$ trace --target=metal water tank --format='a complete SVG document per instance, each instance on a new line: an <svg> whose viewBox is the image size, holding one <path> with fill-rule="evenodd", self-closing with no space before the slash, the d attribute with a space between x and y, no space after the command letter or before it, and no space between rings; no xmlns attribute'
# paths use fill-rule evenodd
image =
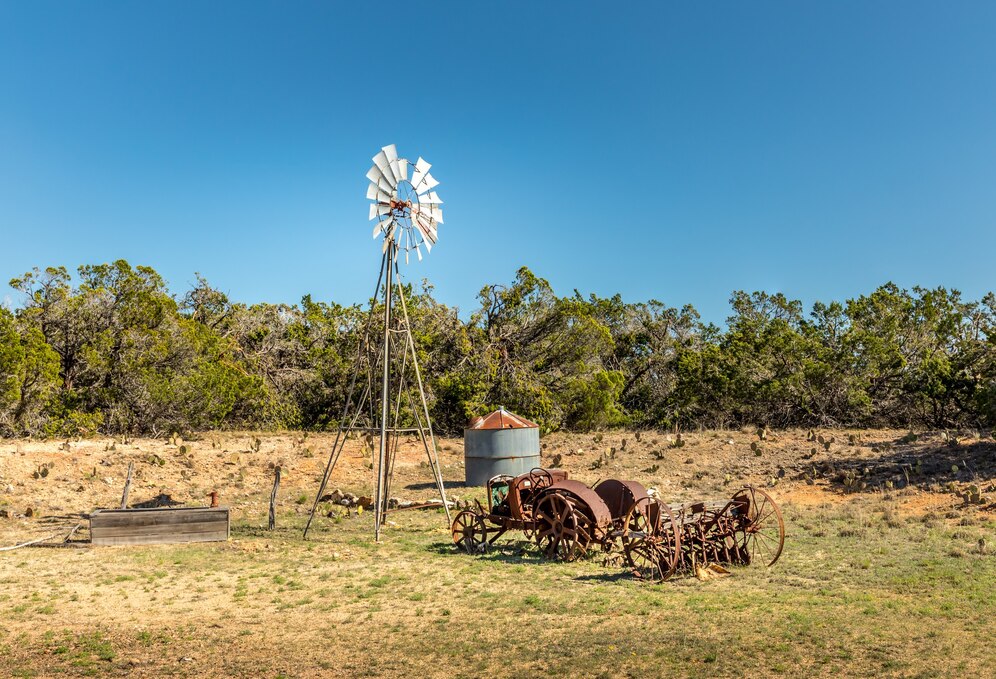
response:
<svg viewBox="0 0 996 679"><path fill-rule="evenodd" d="M538 425L503 408L500 408L487 416L475 418L465 430L465 480L467 486L484 486L491 477L501 474L518 475L540 466L540 446Z"/></svg>

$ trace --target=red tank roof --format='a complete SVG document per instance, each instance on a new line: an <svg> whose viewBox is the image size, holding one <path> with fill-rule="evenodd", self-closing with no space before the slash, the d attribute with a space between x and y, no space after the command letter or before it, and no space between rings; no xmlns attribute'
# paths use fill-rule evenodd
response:
<svg viewBox="0 0 996 679"><path fill-rule="evenodd" d="M469 423L467 429L480 429L487 430L527 428L538 428L538 425L530 421L503 408L499 409L483 417L477 417Z"/></svg>

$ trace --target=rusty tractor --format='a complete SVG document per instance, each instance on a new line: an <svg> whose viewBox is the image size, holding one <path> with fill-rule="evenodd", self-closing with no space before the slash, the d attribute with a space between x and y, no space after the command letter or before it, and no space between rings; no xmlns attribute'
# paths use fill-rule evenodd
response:
<svg viewBox="0 0 996 679"><path fill-rule="evenodd" d="M669 505L650 495L639 482L606 479L591 487L570 478L565 470L536 468L519 476L498 475L487 482L487 510L479 501L476 508L461 511L451 524L454 545L471 554L484 553L509 531L519 531L536 544L547 558L570 562L598 548L607 553L620 547L634 576L652 582L662 582L678 571L694 572L698 564L772 565L779 558L784 544L784 524L778 504L763 490L746 486L727 501Z"/></svg>

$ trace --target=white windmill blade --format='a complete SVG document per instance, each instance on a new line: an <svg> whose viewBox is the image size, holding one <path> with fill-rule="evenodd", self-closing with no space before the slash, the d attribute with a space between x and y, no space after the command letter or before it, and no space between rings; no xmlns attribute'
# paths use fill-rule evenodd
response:
<svg viewBox="0 0 996 679"><path fill-rule="evenodd" d="M422 196L418 196L418 200L420 204L443 204L443 202L434 191Z"/></svg>
<svg viewBox="0 0 996 679"><path fill-rule="evenodd" d="M430 173L426 173L422 179L421 184L416 186L416 191L418 194L422 194L438 185L439 183Z"/></svg>
<svg viewBox="0 0 996 679"><path fill-rule="evenodd" d="M419 157L415 165L415 169L412 175L411 181L412 185L417 187L421 182L424 175L428 172L431 167L430 163L426 162L423 158Z"/></svg>
<svg viewBox="0 0 996 679"><path fill-rule="evenodd" d="M378 186L380 190L386 193L391 194L395 191L395 187L385 178L381 178L378 182Z"/></svg>
<svg viewBox="0 0 996 679"><path fill-rule="evenodd" d="M401 179L401 173L399 165L399 159L397 153L396 146L393 144L382 147L391 168L395 181L395 186Z"/></svg>
<svg viewBox="0 0 996 679"><path fill-rule="evenodd" d="M392 187L396 186L397 182L396 178L393 173L390 162L387 157L385 150L383 148L373 159L374 164L378 167L385 179L386 179L391 183Z"/></svg>
<svg viewBox="0 0 996 679"><path fill-rule="evenodd" d="M434 226L427 220L419 216L415 221L426 241L435 244L438 240L438 233Z"/></svg>
<svg viewBox="0 0 996 679"><path fill-rule="evenodd" d="M419 244L420 243L416 242L415 247L416 252L418 260L418 261L422 261L423 258L422 255Z"/></svg>
<svg viewBox="0 0 996 679"><path fill-rule="evenodd" d="M390 218L385 220L379 221L375 224L373 231L373 238L376 238L383 233L387 233L389 227L392 221Z"/></svg>
<svg viewBox="0 0 996 679"><path fill-rule="evenodd" d="M443 223L442 210L436 204L428 204L418 211L429 217L434 222L441 224Z"/></svg>
<svg viewBox="0 0 996 679"><path fill-rule="evenodd" d="M380 170L377 165L373 165L367 173L366 176L371 182L376 184L383 176L382 172Z"/></svg>
<svg viewBox="0 0 996 679"><path fill-rule="evenodd" d="M392 194L386 192L382 190L378 190L376 198L378 202L386 204L390 204L393 198Z"/></svg>
<svg viewBox="0 0 996 679"><path fill-rule="evenodd" d="M427 253L430 253L433 245L433 241L428 237L425 227L420 224L415 223L416 228L421 236L421 244L426 246Z"/></svg>
<svg viewBox="0 0 996 679"><path fill-rule="evenodd" d="M399 174L397 175L399 182L407 180L407 176L409 161L400 157L398 160L398 166L397 170Z"/></svg>
<svg viewBox="0 0 996 679"><path fill-rule="evenodd" d="M366 197L371 200L377 200L377 195L380 189L376 183L371 183L368 187Z"/></svg>
<svg viewBox="0 0 996 679"><path fill-rule="evenodd" d="M388 205L384 205L377 203L371 203L368 219L372 220L381 216L388 215L391 211L391 207Z"/></svg>

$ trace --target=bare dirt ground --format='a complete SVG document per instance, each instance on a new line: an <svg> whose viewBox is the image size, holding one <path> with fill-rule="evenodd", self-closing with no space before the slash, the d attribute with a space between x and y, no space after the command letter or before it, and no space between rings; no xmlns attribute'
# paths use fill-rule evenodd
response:
<svg viewBox="0 0 996 679"><path fill-rule="evenodd" d="M949 676L955 674L991 675L996 660L986 630L996 609L996 442L978 435L896 431L758 432L744 430L691 433L621 432L543 437L543 464L560 466L588 484L609 477L638 479L672 502L727 497L744 484L762 485L783 504L788 525L785 555L772 569L738 569L731 578L703 583L685 577L656 587L633 581L616 562L548 563L515 538L494 553L477 559L451 550L445 518L440 510L395 513L381 545L370 543L371 517L323 505L310 540L301 540L301 529L315 495L332 437L314 434L206 433L183 440L0 441L0 547L84 525L73 540L87 540L85 516L95 508L118 506L129 461L135 465L131 504L166 496L183 505L205 505L212 490L232 509L232 540L226 543L106 548L25 548L0 553L0 676L102 675L171 676L317 676L325 674L463 676L559 673L580 676L736 676L757 672L817 675ZM402 447L395 472L395 495L407 500L428 500L436 494L423 451L411 441ZM360 440L350 441L328 488L364 495L371 492L370 450ZM463 487L462 441L446 439L439 442L442 470L451 499L484 498L482 489ZM274 465L283 468L277 532L264 531Z"/></svg>

